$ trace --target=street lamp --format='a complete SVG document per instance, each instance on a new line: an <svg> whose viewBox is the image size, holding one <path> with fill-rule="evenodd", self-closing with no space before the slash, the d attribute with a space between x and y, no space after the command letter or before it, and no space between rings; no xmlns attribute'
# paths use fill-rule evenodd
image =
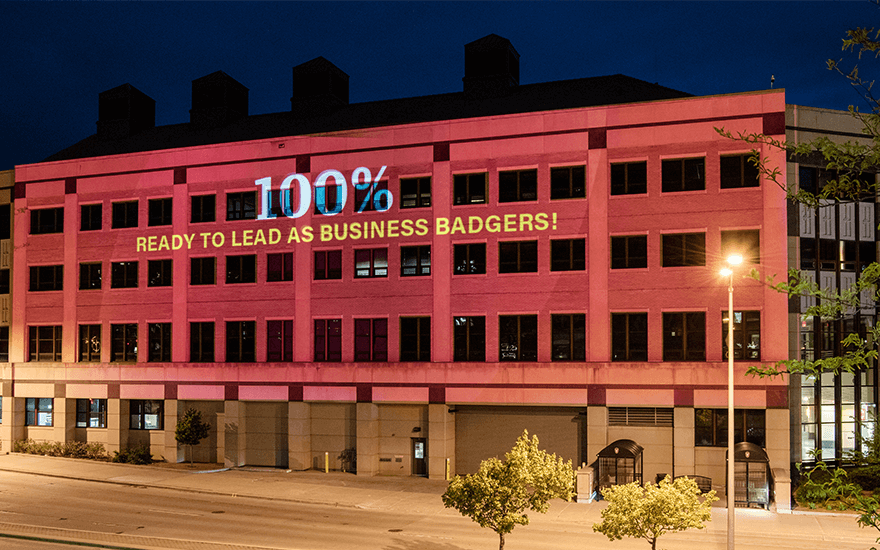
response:
<svg viewBox="0 0 880 550"><path fill-rule="evenodd" d="M734 356L734 337L733 282L733 267L741 264L743 260L742 256L735 254L727 258L728 267L723 268L719 273L723 276L728 277L729 281L728 290L728 380L728 430L727 491L728 527L728 535L727 546L728 550L734 550L735 505L734 446L734 370L733 366Z"/></svg>

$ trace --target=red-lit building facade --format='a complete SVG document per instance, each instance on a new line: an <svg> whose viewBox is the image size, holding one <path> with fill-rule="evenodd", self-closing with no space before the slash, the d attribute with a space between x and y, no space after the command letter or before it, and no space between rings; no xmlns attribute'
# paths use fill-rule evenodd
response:
<svg viewBox="0 0 880 550"><path fill-rule="evenodd" d="M727 394L726 325L727 281L717 274L728 252L738 251L763 274L783 274L787 266L785 193L760 181L744 159L750 146L721 137L715 127L784 137L785 103L783 90L696 98L620 75L519 87L518 54L506 40L491 36L466 46L464 93L349 105L347 75L321 58L296 68L291 113L247 116L247 89L221 72L194 81L191 120L185 124L155 128L152 100L128 85L101 94L98 133L42 163L15 168L11 328L7 364L2 370L2 448L20 439L101 441L109 451L149 443L154 455L174 462L183 456L173 436L177 418L187 408L199 408L213 424L210 437L196 448L196 460L302 469L324 466L325 454L337 469L344 449L355 450L358 475L443 475L474 471L482 459L505 452L524 429L539 436L542 446L578 464L593 462L601 449L622 438L643 446L645 479L658 473L707 475L723 485ZM735 279L736 435L765 447L774 468L790 463L787 381L744 377L747 365L788 358L788 300L752 279ZM785 161L777 151L761 151L784 170Z"/></svg>

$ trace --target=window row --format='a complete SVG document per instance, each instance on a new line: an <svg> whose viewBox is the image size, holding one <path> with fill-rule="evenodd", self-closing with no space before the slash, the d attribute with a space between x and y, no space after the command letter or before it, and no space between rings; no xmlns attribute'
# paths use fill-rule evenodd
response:
<svg viewBox="0 0 880 550"><path fill-rule="evenodd" d="M705 157L661 160L662 192L705 190ZM519 170L501 170L498 175L498 203L537 201L539 197L537 168ZM647 161L610 164L610 195L647 194ZM720 184L722 188L759 187L758 170L748 154L720 156ZM586 198L586 166L550 167L550 199ZM488 202L488 172L453 174L453 205L484 204ZM400 178L398 196L400 209L432 207L431 176L412 178ZM226 221L257 219L257 191L225 192ZM30 210L30 234L63 233L64 207L50 207ZM139 200L111 202L111 229L139 227ZM190 223L216 222L217 217L216 194L190 196ZM151 227L172 225L172 197L147 199L147 225ZM353 200L355 213L377 209L375 197L388 196L377 192L388 189L388 180L381 180L374 189L355 189ZM94 231L103 229L103 204L97 203L80 205L80 231ZM280 190L271 192L267 210L276 216L284 216ZM336 186L326 186L325 191L325 210L337 210ZM371 192L375 200L369 200Z"/></svg>
<svg viewBox="0 0 880 550"><path fill-rule="evenodd" d="M537 315L500 315L499 320L499 353L501 361L537 361ZM556 314L551 317L552 333L552 360L557 361L585 361L586 327L585 314ZM354 319L354 361L388 362L388 318ZM486 361L485 316L453 317L454 361ZM400 340L399 361L431 362L431 317L400 317L399 322ZM226 321L225 326L225 361L230 362L256 362L256 321ZM314 321L314 360L318 362L337 362L342 360L342 319L319 319ZM28 361L62 361L62 326L30 326L29 331ZM268 320L266 324L266 362L293 362L293 320ZM109 361L114 362L136 362L138 358L138 323L133 323L110 324L110 346ZM214 362L216 330L214 322L190 322L190 362ZM171 362L172 340L171 323L147 323L147 362ZM100 324L79 325L78 362L101 362L103 330ZM7 329L2 335L8 361L8 327L0 327Z"/></svg>
<svg viewBox="0 0 880 550"><path fill-rule="evenodd" d="M706 356L706 333L705 312L663 312L663 361L704 361ZM499 315L499 361L538 361L538 315ZM611 313L611 361L639 362L648 360L648 328L647 313ZM586 353L586 323L584 314L553 314L551 318L552 361L584 361ZM453 318L453 361L486 361L486 341L485 316L458 316ZM354 361L388 361L388 318L354 319ZM399 321L400 341L400 361L431 361L431 317L401 317ZM734 311L734 360L760 361L760 311ZM226 321L225 326L225 362L254 362L256 358L256 321ZM342 319L336 318L314 320L314 362L337 362L342 360ZM289 362L293 360L293 320L271 320L266 322L266 361L271 362ZM61 361L61 326L30 326L28 361ZM138 358L138 323L110 324L110 362L136 362ZM215 322L190 322L190 362L215 362ZM148 323L147 362L171 362L171 323ZM103 330L100 324L79 325L78 362L101 362ZM0 349L8 362L8 327L0 327ZM722 312L723 357L727 359L727 312Z"/></svg>
<svg viewBox="0 0 880 550"><path fill-rule="evenodd" d="M499 273L525 273L538 271L538 241L499 242ZM550 271L585 271L585 239L564 239L551 241L550 254ZM388 276L388 248L355 249L353 272L355 278L383 278ZM400 277L427 276L431 274L431 245L400 246ZM454 245L454 274L475 274L486 273L486 243ZM257 283L257 255L232 255L225 257L225 284ZM63 291L63 265L58 265L30 266L30 291ZM342 279L342 250L326 250L314 252L314 280ZM267 253L266 282L293 281L293 253ZM139 284L139 261L134 261L111 262L110 288L137 288ZM190 285L212 285L217 283L217 257L195 257L190 259ZM172 259L161 259L147 261L147 287L173 286ZM101 289L103 284L103 265L100 261L79 263L79 290ZM0 270L0 294L8 292L8 270Z"/></svg>
<svg viewBox="0 0 880 550"><path fill-rule="evenodd" d="M155 430L163 428L163 403L159 400L129 400L130 420L129 428L135 430ZM76 414L75 427L80 428L107 428L107 399L76 399ZM54 399L50 398L25 398L25 425L50 427L54 425L53 413Z"/></svg>
<svg viewBox="0 0 880 550"><path fill-rule="evenodd" d="M661 235L660 264L663 267L706 266L706 242L705 233L674 233ZM611 269L647 268L648 264L648 235L633 235L611 236ZM721 258L726 257L734 253L740 254L748 263L760 264L760 230L730 230L721 232Z"/></svg>

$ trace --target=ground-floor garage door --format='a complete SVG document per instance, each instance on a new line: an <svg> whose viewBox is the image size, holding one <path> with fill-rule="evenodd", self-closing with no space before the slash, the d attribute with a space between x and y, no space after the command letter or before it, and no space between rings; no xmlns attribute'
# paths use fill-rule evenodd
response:
<svg viewBox="0 0 880 550"><path fill-rule="evenodd" d="M454 406L456 443L456 474L476 473L482 460L494 456L500 459L513 447L518 437L527 429L530 435L537 435L542 449L568 460L572 460L573 467L577 468L585 451L585 408L539 407L514 407L460 406Z"/></svg>

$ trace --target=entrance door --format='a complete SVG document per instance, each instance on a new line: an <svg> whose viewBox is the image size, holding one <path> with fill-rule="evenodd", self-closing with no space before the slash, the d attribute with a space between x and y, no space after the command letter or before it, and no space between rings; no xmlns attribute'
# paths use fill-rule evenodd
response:
<svg viewBox="0 0 880 550"><path fill-rule="evenodd" d="M412 438L412 475L425 477L428 475L427 466L427 440L424 438Z"/></svg>

